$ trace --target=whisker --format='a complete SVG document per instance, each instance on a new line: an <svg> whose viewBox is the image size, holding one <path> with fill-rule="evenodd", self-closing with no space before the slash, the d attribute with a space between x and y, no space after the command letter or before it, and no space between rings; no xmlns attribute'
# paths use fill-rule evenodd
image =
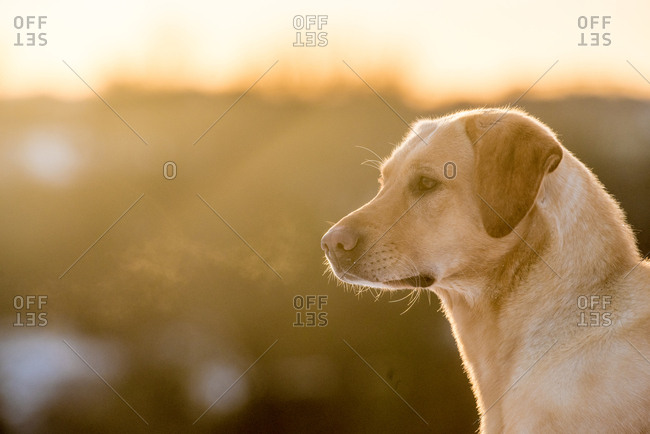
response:
<svg viewBox="0 0 650 434"><path fill-rule="evenodd" d="M357 145L355 147L366 150L367 151L371 153L375 156L376 156L379 161L382 161L383 159L377 153L370 149L366 147Z"/></svg>
<svg viewBox="0 0 650 434"><path fill-rule="evenodd" d="M396 303L405 300L406 298L411 297L411 291L413 290L403 290L407 293L404 296L398 299L393 300L389 300L389 303Z"/></svg>
<svg viewBox="0 0 650 434"><path fill-rule="evenodd" d="M381 162L380 162L376 160L366 160L362 162L361 165L365 165L376 169L379 170L381 169Z"/></svg>

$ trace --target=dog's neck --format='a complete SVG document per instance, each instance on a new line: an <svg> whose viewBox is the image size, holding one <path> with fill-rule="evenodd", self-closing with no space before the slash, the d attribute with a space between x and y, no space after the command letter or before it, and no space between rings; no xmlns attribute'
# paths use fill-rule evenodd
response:
<svg viewBox="0 0 650 434"><path fill-rule="evenodd" d="M603 289L615 286L606 284L622 277L640 258L633 233L629 226L620 224L624 219L622 211L590 171L570 153L566 153L559 167L545 178L535 205L527 217L515 228L516 234L510 234L510 246L494 268L490 263L478 277L469 277L458 286L466 285L463 291L447 290L437 291L450 322L477 399L480 413L493 420L501 420L499 400L521 373L517 360L535 359L563 338L554 331L554 320L579 322L576 304L579 296L603 295ZM513 324L512 312L517 312L517 329L508 328L503 324ZM575 270L590 270L589 274L575 275ZM546 200L547 195L555 200Z"/></svg>
<svg viewBox="0 0 650 434"><path fill-rule="evenodd" d="M539 205L547 220L556 243L554 247L563 251L562 257L548 258L557 272L565 281L575 272L577 263L584 265L578 269L591 269L591 276L573 276L591 282L614 278L622 271L626 272L641 260L636 244L634 233L626 221L624 213L614 198L608 194L595 175L570 153L566 149L563 161L555 172L547 176L538 201ZM544 200L548 192L548 197L555 197L553 201ZM571 258L572 263L565 260Z"/></svg>

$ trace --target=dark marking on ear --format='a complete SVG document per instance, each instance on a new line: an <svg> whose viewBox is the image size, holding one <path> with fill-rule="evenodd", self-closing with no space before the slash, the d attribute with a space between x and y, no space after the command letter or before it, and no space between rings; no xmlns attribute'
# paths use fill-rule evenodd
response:
<svg viewBox="0 0 650 434"><path fill-rule="evenodd" d="M500 238L510 233L515 226L523 219L532 207L544 176L555 170L562 158L562 149L552 132L533 119L519 112L506 112L502 110L493 110L468 116L465 121L466 134L475 146L475 190L484 228L491 237Z"/></svg>

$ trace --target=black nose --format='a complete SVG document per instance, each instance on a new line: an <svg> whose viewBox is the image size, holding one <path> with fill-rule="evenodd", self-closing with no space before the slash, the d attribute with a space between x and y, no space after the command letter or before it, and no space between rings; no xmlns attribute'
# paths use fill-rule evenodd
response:
<svg viewBox="0 0 650 434"><path fill-rule="evenodd" d="M342 226L334 226L321 238L321 247L325 252L338 250L349 251L353 249L357 245L359 238L357 234L349 228Z"/></svg>

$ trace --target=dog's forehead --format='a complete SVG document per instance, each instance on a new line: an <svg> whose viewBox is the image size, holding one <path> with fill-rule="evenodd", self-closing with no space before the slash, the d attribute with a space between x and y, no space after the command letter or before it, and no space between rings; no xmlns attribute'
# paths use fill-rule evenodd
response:
<svg viewBox="0 0 650 434"><path fill-rule="evenodd" d="M403 141L393 151L391 155L384 164L383 168L385 173L396 171L401 171L414 164L430 164L437 165L460 158L465 154L463 147L464 141L460 139L464 130L456 121L456 117L446 117L438 119L427 119L421 120L412 125Z"/></svg>

